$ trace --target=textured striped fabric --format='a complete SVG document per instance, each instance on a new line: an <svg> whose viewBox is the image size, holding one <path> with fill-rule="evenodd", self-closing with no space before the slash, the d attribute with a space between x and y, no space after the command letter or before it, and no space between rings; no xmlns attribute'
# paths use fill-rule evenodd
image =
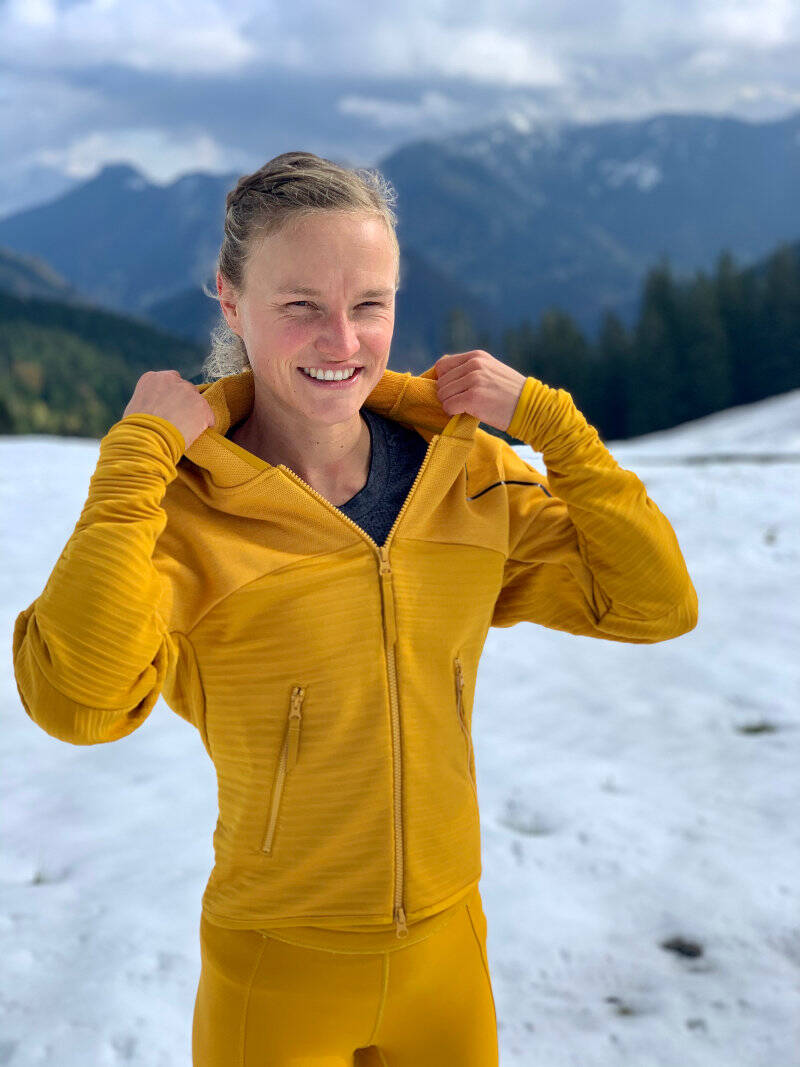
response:
<svg viewBox="0 0 800 1067"><path fill-rule="evenodd" d="M138 413L123 417L105 435L81 516L41 594L16 620L13 639L14 672L24 709L48 734L77 745L121 739L142 724L162 692L168 705L197 728L218 773L219 816L213 835L215 862L201 901L207 920L232 928L316 927L407 932L410 925L437 915L471 893L481 877L481 850L471 719L478 662L489 627L528 621L578 634L625 642L661 642L692 630L698 618L697 597L672 527L633 472L621 468L565 392L528 377L508 431L543 454L546 476L466 413L448 417L437 400L433 367L420 376L386 370L365 405L421 433L428 451L384 546L282 464L272 467L223 435L253 407L253 379L250 370L199 386L217 421L187 448L179 430L165 418Z"/></svg>

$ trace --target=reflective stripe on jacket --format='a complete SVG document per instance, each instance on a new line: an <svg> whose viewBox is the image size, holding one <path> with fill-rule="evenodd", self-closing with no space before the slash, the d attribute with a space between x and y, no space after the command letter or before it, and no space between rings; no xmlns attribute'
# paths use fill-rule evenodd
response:
<svg viewBox="0 0 800 1067"><path fill-rule="evenodd" d="M223 435L253 407L253 379L250 370L197 386L214 410L216 422L186 449L178 427L158 416L136 413L121 418L106 434L80 519L40 595L16 620L13 641L14 671L24 709L48 734L75 744L110 742L140 727L159 697L197 728L217 771L219 815L213 835L215 862L201 901L208 918L224 926L262 929L298 924L395 929L440 912L472 891L481 875L480 829L471 723L478 662L488 630L527 621L580 635L644 644L674 638L694 628L698 615L697 597L673 529L635 474L620 467L567 393L528 376L507 432L543 454L546 477L469 414L447 415L438 401L432 367L420 376L387 370L365 402L368 407L415 429L429 442L424 462L384 546L378 546L360 527L284 465L270 466Z"/></svg>

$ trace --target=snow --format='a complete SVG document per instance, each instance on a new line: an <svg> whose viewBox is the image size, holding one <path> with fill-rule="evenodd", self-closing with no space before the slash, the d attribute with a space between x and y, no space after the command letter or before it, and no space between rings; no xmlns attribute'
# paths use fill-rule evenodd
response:
<svg viewBox="0 0 800 1067"><path fill-rule="evenodd" d="M628 181L637 186L640 192L648 192L662 181L663 176L659 167L651 161L644 159L637 159L629 161L605 160L601 162L600 169L603 173L609 186L616 189Z"/></svg>
<svg viewBox="0 0 800 1067"><path fill-rule="evenodd" d="M123 185L125 189L135 192L139 192L147 188L148 184L146 180L142 177L137 175L126 179Z"/></svg>
<svg viewBox="0 0 800 1067"><path fill-rule="evenodd" d="M765 456L790 452L800 456L800 388L791 392L763 400L755 404L746 405L713 414L678 427L641 436L633 443L618 443L621 452L624 446L627 455L635 449L635 454L653 458L657 455L672 456L754 455Z"/></svg>
<svg viewBox="0 0 800 1067"><path fill-rule="evenodd" d="M654 645L631 645L570 635L527 624L490 631L479 670L473 721L483 842L482 892L503 1067L677 1067L800 1066L800 778L796 766L800 731L800 464L800 390L633 441L607 444L622 466L635 470L675 529L699 596L701 618L694 632ZM83 748L46 736L23 712L13 678L10 649L14 619L40 592L80 513L98 453L98 441L34 437L2 438L0 605L4 614L6 659L0 682L5 761L2 781L4 824L0 861L0 1065L178 1067L191 1064L191 1024L199 967L199 902L212 862L211 840L217 812L215 771L195 731L160 701L144 726L120 742ZM701 946L692 956L663 946L676 937ZM540 455L520 446L520 454L544 472Z"/></svg>

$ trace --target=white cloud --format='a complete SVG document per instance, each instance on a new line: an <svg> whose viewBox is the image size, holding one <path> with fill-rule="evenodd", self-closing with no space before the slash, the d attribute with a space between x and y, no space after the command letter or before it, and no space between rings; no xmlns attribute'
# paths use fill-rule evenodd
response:
<svg viewBox="0 0 800 1067"><path fill-rule="evenodd" d="M183 135L152 128L131 128L92 133L74 140L65 147L43 149L33 155L27 162L53 166L75 179L91 178L104 164L121 161L128 162L140 169L154 182L166 184L184 173L197 170L222 173L246 167L247 161L244 154L222 145L206 134L199 131Z"/></svg>
<svg viewBox="0 0 800 1067"><path fill-rule="evenodd" d="M267 31L255 18L249 28L260 43L263 61L296 71L338 73L354 76L433 78L449 77L503 85L537 87L559 85L566 75L557 52L534 29L502 25L501 11L484 18L470 19L466 13L453 21L421 5L418 11L408 6L400 19L395 8L371 10L363 20L343 17L341 8L332 14L319 5L307 4L285 13L279 34L270 26ZM309 24L314 24L314 34L309 33Z"/></svg>
<svg viewBox="0 0 800 1067"><path fill-rule="evenodd" d="M57 20L57 13L55 4L50 0L9 0L7 8L11 12L13 17L23 25L34 27L49 27L55 24Z"/></svg>
<svg viewBox="0 0 800 1067"><path fill-rule="evenodd" d="M400 13L396 5L375 0L345 0L336 7L322 0L298 0L290 5L251 0L75 0L67 6L52 0L7 0L0 8L0 57L11 67L55 70L111 63L141 71L204 76L251 73L264 67L314 76L340 74L352 77L458 78L505 87L566 91L592 62L607 67L644 60L656 70L666 70L694 55L695 70L711 73L744 58L738 49L783 49L800 38L800 7L795 0L656 0L612 0L598 7L587 0L566 0L558 5L529 4L528 0L408 2ZM385 113L385 122L402 122L401 113Z"/></svg>
<svg viewBox="0 0 800 1067"><path fill-rule="evenodd" d="M535 34L527 35L500 30L489 26L474 26L457 32L442 28L439 42L430 42L427 54L428 61L443 74L491 81L512 86L551 87L564 83L566 75L562 62L556 53L538 44Z"/></svg>
<svg viewBox="0 0 800 1067"><path fill-rule="evenodd" d="M245 21L245 16L236 17L232 10L212 0L192 0L191 4L176 0L127 0L84 0L67 8L58 9L51 0L8 0L0 10L0 55L10 64L31 68L68 68L99 64L116 64L142 71L212 74L238 70L257 55L253 45L240 31L239 23Z"/></svg>
<svg viewBox="0 0 800 1067"><path fill-rule="evenodd" d="M730 52L716 47L700 48L690 56L686 64L687 69L694 69L707 75L713 75L723 70L730 65L731 59Z"/></svg>
<svg viewBox="0 0 800 1067"><path fill-rule="evenodd" d="M741 99L749 101L778 101L782 103L788 103L800 108L800 89L791 90L783 86L771 84L763 84L761 85L743 85L739 90L738 94Z"/></svg>
<svg viewBox="0 0 800 1067"><path fill-rule="evenodd" d="M463 113L464 107L456 101L439 92L429 91L421 94L417 102L408 102L357 94L348 94L337 100L337 110L343 114L355 115L368 119L376 125L384 128L413 127L426 120L436 120L449 121Z"/></svg>
<svg viewBox="0 0 800 1067"><path fill-rule="evenodd" d="M409 1L402 10L380 0L297 0L290 4L243 0L0 0L0 142L14 147L5 160L5 179L44 162L76 177L87 177L106 161L127 160L157 180L167 181L187 170L249 169L264 157L302 141L326 156L353 155L367 164L405 140L507 117L520 129L555 120L583 122L637 118L664 111L733 114L755 119L780 118L800 104L800 2L793 0L661 0L563 0L558 4L532 4L527 0L463 0Z"/></svg>
<svg viewBox="0 0 800 1067"><path fill-rule="evenodd" d="M744 45L750 48L768 48L781 45L797 37L800 21L795 0L762 0L758 4L745 0L720 0L698 10L698 29L700 33L719 44Z"/></svg>

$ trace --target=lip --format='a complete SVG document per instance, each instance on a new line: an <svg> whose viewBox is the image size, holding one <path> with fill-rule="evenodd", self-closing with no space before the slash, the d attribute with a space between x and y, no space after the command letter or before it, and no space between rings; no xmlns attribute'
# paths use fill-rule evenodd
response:
<svg viewBox="0 0 800 1067"><path fill-rule="evenodd" d="M330 370L334 372L339 371L344 371L356 369L363 369L363 365L354 365L356 364L347 365L337 364L328 366L324 365L308 364L315 369L319 369L325 371ZM298 369L302 370L302 366Z"/></svg>
<svg viewBox="0 0 800 1067"><path fill-rule="evenodd" d="M331 390L349 388L359 377L364 368L360 366L354 368L356 372L348 378L343 380L320 380L310 376L305 373L301 366L297 368L298 372L305 380L319 388ZM334 370L346 370L351 369L350 367L338 366ZM325 368L333 370L335 368Z"/></svg>

